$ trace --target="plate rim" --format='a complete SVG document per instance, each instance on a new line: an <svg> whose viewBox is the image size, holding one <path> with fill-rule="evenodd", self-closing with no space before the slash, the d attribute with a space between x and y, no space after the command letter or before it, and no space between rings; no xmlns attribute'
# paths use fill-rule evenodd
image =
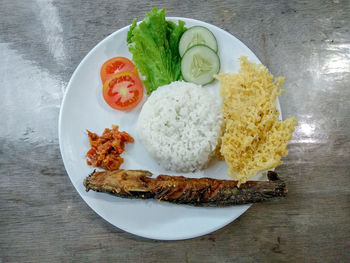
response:
<svg viewBox="0 0 350 263"><path fill-rule="evenodd" d="M183 240L190 239L202 236L216 231L231 223L244 214L253 204L242 205L243 211L238 215L230 218L226 220L223 223L207 229L204 231L180 237L171 238L167 238L155 235L139 234L134 233L121 227L116 225L108 219L103 216L90 205L84 198L78 189L76 188L72 178L67 169L67 162L63 154L62 130L62 126L63 110L67 96L72 85L73 80L85 62L94 52L98 48L115 35L122 31L131 26L130 24L113 32L98 42L83 58L75 69L69 80L66 87L60 107L58 122L58 135L60 152L64 167L67 174L70 180L76 191L85 203L97 214L103 219L115 227L133 235L145 238L156 240L175 240ZM166 17L167 20L175 21L182 20L186 20L189 22L198 23L212 27L215 27L221 33L228 35L234 38L246 49L247 49L254 55L258 62L262 64L261 60L259 58L250 48L234 35L215 25L199 20L190 18L182 17ZM282 114L278 97L277 100L277 108L280 114L280 119L282 119ZM139 24L142 21L138 21Z"/></svg>

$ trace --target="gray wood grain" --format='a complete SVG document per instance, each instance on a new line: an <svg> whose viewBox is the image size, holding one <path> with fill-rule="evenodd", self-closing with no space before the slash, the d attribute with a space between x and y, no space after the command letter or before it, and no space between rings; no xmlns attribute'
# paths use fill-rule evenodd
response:
<svg viewBox="0 0 350 263"><path fill-rule="evenodd" d="M167 3L160 1L46 1L1 0L0 5L0 175L0 262L258 262L350 262L350 28L350 1L175 1ZM167 9L167 16L181 16L202 20L223 28L240 39L268 66L272 73L286 76L285 93L280 100L284 116L297 116L299 124L289 148L289 154L277 171L290 187L288 197L279 201L254 205L237 220L212 234L185 241L165 242L143 239L124 232L104 221L85 204L73 187L64 169L59 151L57 130L58 114L64 90L74 69L90 49L104 37L131 22L134 17L140 19L154 6Z"/></svg>

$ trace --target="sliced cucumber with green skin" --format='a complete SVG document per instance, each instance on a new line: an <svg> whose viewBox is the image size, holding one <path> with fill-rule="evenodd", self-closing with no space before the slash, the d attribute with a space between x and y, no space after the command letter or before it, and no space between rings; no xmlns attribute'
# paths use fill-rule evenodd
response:
<svg viewBox="0 0 350 263"><path fill-rule="evenodd" d="M215 37L213 33L208 29L204 27L200 26L193 26L183 33L183 34L179 42L179 53L181 57L182 57L187 50L191 47L195 45L202 44L206 45L211 48L212 48L216 53L218 49L218 45Z"/></svg>
<svg viewBox="0 0 350 263"><path fill-rule="evenodd" d="M218 73L220 69L220 61L219 57L215 51L209 47L205 45L199 45L193 46L187 50L182 58L181 63L181 69L182 75L185 81L191 82L200 85L204 85L209 83L213 81L214 75Z"/></svg>

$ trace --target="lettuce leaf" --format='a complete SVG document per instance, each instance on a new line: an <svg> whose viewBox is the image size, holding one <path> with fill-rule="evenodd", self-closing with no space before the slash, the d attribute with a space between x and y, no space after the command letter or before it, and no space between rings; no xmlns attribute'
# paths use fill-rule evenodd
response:
<svg viewBox="0 0 350 263"><path fill-rule="evenodd" d="M159 10L155 8L150 12L146 14L144 19L138 26L135 18L127 34L127 42L129 45L129 51L133 54L133 59L132 59L140 73L145 77L144 83L148 94L150 94L160 86L182 79L181 70L181 58L179 54L178 47L179 41L182 35L186 31L185 22L181 21L177 24L171 21L165 21L165 9Z"/></svg>

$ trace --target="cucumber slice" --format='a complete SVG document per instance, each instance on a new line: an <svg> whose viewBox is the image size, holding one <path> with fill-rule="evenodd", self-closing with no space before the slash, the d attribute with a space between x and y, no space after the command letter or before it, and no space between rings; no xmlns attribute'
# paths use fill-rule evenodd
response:
<svg viewBox="0 0 350 263"><path fill-rule="evenodd" d="M218 49L218 45L215 37L213 33L208 29L204 27L200 26L193 26L183 33L183 34L179 42L179 53L181 57L182 57L185 52L191 47L198 44L202 44L206 45L211 48L212 48L216 53Z"/></svg>
<svg viewBox="0 0 350 263"><path fill-rule="evenodd" d="M200 44L193 46L187 50L182 58L181 63L181 69L182 75L186 81L194 83L200 85L204 85L212 82L214 78L214 74L218 73L220 69L220 60L216 52L208 46Z"/></svg>

